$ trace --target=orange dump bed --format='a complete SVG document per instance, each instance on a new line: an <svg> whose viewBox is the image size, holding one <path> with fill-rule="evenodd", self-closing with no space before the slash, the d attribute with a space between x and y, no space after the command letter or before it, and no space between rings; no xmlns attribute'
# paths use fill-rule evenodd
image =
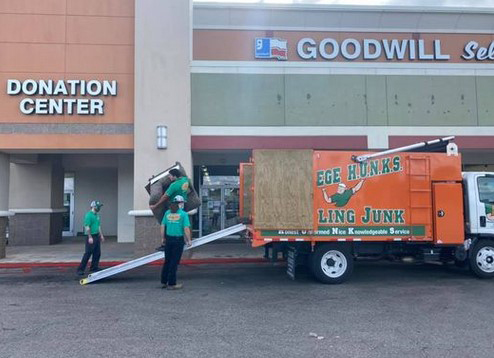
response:
<svg viewBox="0 0 494 358"><path fill-rule="evenodd" d="M279 229L273 229L273 225L263 227L256 224L256 211L260 211L259 204L255 206L255 200L264 201L255 191L262 191L255 185L286 186L297 172L286 175L282 181L277 177L262 181L252 179L259 175L269 175L269 171L256 172L256 155L253 162L241 165L240 211L243 215L250 218L249 228L254 247L277 241L412 241L429 242L440 245L463 243L464 226L461 163L461 156L449 156L443 153L398 153L373 159L360 163L353 162L352 157L367 153L324 151L312 151L312 183L311 192L306 194L308 200L312 201L312 227L295 227L287 228L283 222L279 222ZM292 210L291 207L276 208L277 204L283 206L283 196L265 202L271 207L264 209ZM297 188L291 188L288 192L297 193ZM281 170L273 168L273 173Z"/></svg>

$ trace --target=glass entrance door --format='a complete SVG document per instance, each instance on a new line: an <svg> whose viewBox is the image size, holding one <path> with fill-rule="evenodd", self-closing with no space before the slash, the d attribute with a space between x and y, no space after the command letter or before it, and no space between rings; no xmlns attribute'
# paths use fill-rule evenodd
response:
<svg viewBox="0 0 494 358"><path fill-rule="evenodd" d="M238 219L239 211L239 189L237 185L223 184L217 185L203 185L201 188L201 198L202 204L200 208L200 220L199 224L200 232L200 236L204 236L214 232L219 231L236 224Z"/></svg>
<svg viewBox="0 0 494 358"><path fill-rule="evenodd" d="M64 180L64 192L63 203L65 211L63 214L63 229L62 236L74 236L74 175L69 173L68 175L66 172Z"/></svg>
<svg viewBox="0 0 494 358"><path fill-rule="evenodd" d="M239 216L239 187L224 187L223 190L224 206L223 229L237 224Z"/></svg>
<svg viewBox="0 0 494 358"><path fill-rule="evenodd" d="M63 214L63 229L62 236L74 236L74 230L73 226L74 216L74 195L73 191L69 191L64 193L64 207L65 211Z"/></svg>
<svg viewBox="0 0 494 358"><path fill-rule="evenodd" d="M202 203L201 207L200 226L200 236L202 236L221 230L221 226L222 190L220 186L206 186L201 188L201 199Z"/></svg>

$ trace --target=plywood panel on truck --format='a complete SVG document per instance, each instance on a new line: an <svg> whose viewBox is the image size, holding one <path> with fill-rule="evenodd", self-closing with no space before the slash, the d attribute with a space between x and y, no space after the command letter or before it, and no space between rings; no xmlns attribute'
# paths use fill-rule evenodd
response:
<svg viewBox="0 0 494 358"><path fill-rule="evenodd" d="M254 164L254 229L312 229L313 221L313 193L312 180L313 170L312 166L313 150L253 150Z"/></svg>
<svg viewBox="0 0 494 358"><path fill-rule="evenodd" d="M252 214L252 203L253 197L252 193L253 177L253 165L250 163L240 163L240 187L239 210L239 214L241 218L249 219Z"/></svg>

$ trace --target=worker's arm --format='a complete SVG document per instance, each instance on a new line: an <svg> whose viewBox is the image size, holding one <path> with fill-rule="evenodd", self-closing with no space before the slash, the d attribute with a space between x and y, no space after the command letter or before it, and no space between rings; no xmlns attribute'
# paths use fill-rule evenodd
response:
<svg viewBox="0 0 494 358"><path fill-rule="evenodd" d="M164 245L166 241L165 232L165 225L162 224L160 227L160 231L162 240L162 242Z"/></svg>
<svg viewBox="0 0 494 358"><path fill-rule="evenodd" d="M325 201L328 203L332 203L331 198L327 193L325 189L322 189Z"/></svg>
<svg viewBox="0 0 494 358"><path fill-rule="evenodd" d="M161 196L161 197L158 201L158 202L152 205L149 205L150 209L153 210L163 203L170 198L169 197L166 193Z"/></svg>
<svg viewBox="0 0 494 358"><path fill-rule="evenodd" d="M361 189L361 188L363 184L364 180L362 180L353 188L352 189L352 190L354 194Z"/></svg>
<svg viewBox="0 0 494 358"><path fill-rule="evenodd" d="M191 238L190 223L189 216L184 212L185 213L183 217L184 232L185 242L188 245L186 246L191 246Z"/></svg>
<svg viewBox="0 0 494 358"><path fill-rule="evenodd" d="M90 229L90 226L86 225L85 228L85 230L88 236L88 242L89 244L93 244L93 240Z"/></svg>
<svg viewBox="0 0 494 358"><path fill-rule="evenodd" d="M185 227L184 230L185 242L187 246L191 246L191 234L190 227Z"/></svg>
<svg viewBox="0 0 494 358"><path fill-rule="evenodd" d="M100 224L99 233L101 242L104 242L105 240L104 236L102 232L101 226Z"/></svg>
<svg viewBox="0 0 494 358"><path fill-rule="evenodd" d="M86 233L88 236L88 242L89 244L93 244L94 241L93 240L91 230L92 221L93 221L92 217L89 212L85 214L84 221L84 226Z"/></svg>

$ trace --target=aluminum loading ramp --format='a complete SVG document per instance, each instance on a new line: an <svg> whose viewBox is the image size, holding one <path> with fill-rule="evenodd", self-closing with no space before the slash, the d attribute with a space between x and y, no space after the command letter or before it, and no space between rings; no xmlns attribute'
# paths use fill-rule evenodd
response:
<svg viewBox="0 0 494 358"><path fill-rule="evenodd" d="M86 278L80 280L80 284L85 285L129 270L164 258L164 252L160 251L155 253L136 259L99 271L91 274ZM191 246L185 246L184 251L209 243L233 234L246 230L246 225L242 224L238 224L236 225L214 233L202 237L197 239L193 240Z"/></svg>

